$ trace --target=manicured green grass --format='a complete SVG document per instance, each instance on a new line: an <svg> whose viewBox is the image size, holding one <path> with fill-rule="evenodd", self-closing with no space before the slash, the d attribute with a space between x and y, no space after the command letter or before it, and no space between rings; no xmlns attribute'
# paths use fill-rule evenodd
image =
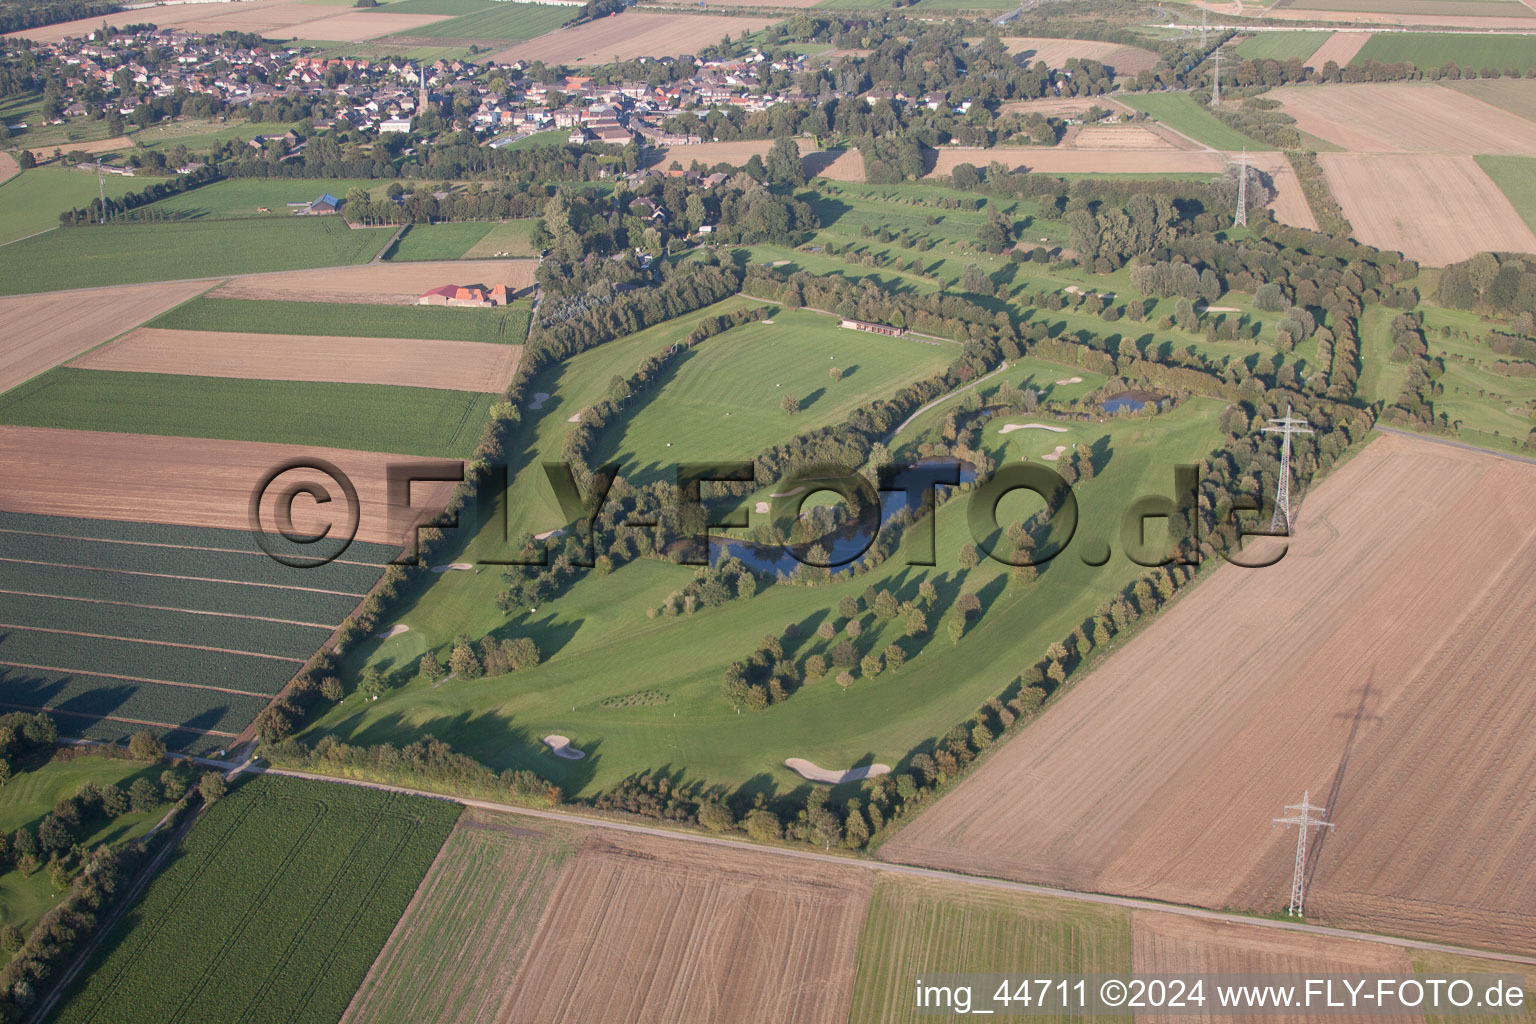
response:
<svg viewBox="0 0 1536 1024"><path fill-rule="evenodd" d="M162 201L155 205L157 209L188 219L280 218L293 216L288 203L309 203L326 192L342 199L353 187L382 192L384 186L376 180L346 179L239 178L216 182ZM259 212L263 207L271 212L264 214Z"/></svg>
<svg viewBox="0 0 1536 1024"><path fill-rule="evenodd" d="M477 42L492 40L510 43L528 40L558 28L577 15L577 11L567 7L526 4L493 3L470 13L406 31L399 35L437 39L465 39ZM398 14L402 8L389 8Z"/></svg>
<svg viewBox="0 0 1536 1024"><path fill-rule="evenodd" d="M752 323L713 337L675 358L656 385L633 402L635 411L600 439L597 460L619 459L627 477L642 482L659 475L669 479L679 463L748 459L783 437L840 421L871 397L892 394L905 385L939 372L958 354L958 346L867 334L841 328L836 319L812 311L779 311L770 323ZM780 408L785 395L797 397L802 411L791 417ZM840 368L846 376L834 382L829 375L832 367Z"/></svg>
<svg viewBox="0 0 1536 1024"><path fill-rule="evenodd" d="M938 510L937 567L907 566L901 553L865 575L815 588L765 586L753 597L678 618L645 614L692 578L693 569L642 559L606 576L582 575L567 592L537 608L500 613L493 602L502 584L495 569L436 575L425 590L408 595L398 618L412 629L388 641L359 644L344 669L350 679L366 664L393 674L399 686L372 703L351 696L306 731L311 742L328 733L353 742L405 741L426 731L497 768L530 767L555 780L572 796L591 796L634 772L665 768L693 780L770 792L798 789L804 782L781 767L786 756L805 757L825 766L847 766L868 758L895 764L917 744L961 721L1017 678L1020 663L1034 658L1142 571L1119 550L1123 510L1138 496L1171 493L1175 463L1198 461L1221 442L1216 423L1225 403L1196 398L1157 418L1113 419L1100 426L1100 470L1077 488L1081 517L1075 543L1107 539L1115 552L1104 567L1088 567L1069 549L1031 585L1010 585L1004 566L988 561L969 571L958 568L957 553L970 539L963 500ZM789 622L808 638L840 598L874 584L909 599L926 579L941 592L929 625L940 634L924 645L902 640L895 625L866 618L859 654L901 640L910 654L905 668L841 688L829 680L809 684L766 712L737 714L721 696L721 679L729 662L749 656L758 636L781 633ZM584 354L534 385L557 396L507 444L521 462L506 503L512 536L562 525L537 460L558 454L572 415L604 391L611 376L630 372L642 354L683 336L685 321L650 331L641 351L627 339ZM510 677L432 684L410 681L422 652L443 649L459 631L474 637L490 633L533 637L547 659L540 667ZM986 612L957 647L942 635L941 616L962 589L980 592ZM497 519L453 560L506 555ZM537 738L552 732L568 736L590 756L580 762L555 759ZM603 700L660 685L672 699L652 706L603 707ZM665 388L645 411L666 424ZM811 638L794 652L801 659L819 642ZM1062 366L1054 376L1084 375ZM919 434L899 439L915 447Z"/></svg>
<svg viewBox="0 0 1536 1024"><path fill-rule="evenodd" d="M174 329L261 333L291 333L345 337L420 338L518 344L525 342L532 310L529 300L518 300L504 309L490 310L413 306L387 306L347 303L248 300L198 297L165 313L146 326Z"/></svg>
<svg viewBox="0 0 1536 1024"><path fill-rule="evenodd" d="M372 258L393 233L389 228L351 230L339 217L297 217L243 222L199 221L183 223L138 223L63 229L0 247L0 294L28 293L94 286L360 264Z"/></svg>
<svg viewBox="0 0 1536 1024"><path fill-rule="evenodd" d="M435 224L410 225L385 257L392 261L454 260L461 258L488 234L492 226L491 222L472 221Z"/></svg>
<svg viewBox="0 0 1536 1024"><path fill-rule="evenodd" d="M1390 326L1397 311L1383 307L1373 306L1366 309L1360 319L1361 357L1362 369L1357 385L1357 395L1367 402L1382 402L1389 405L1396 400L1407 377L1408 364L1392 362L1389 357L1395 343Z"/></svg>
<svg viewBox="0 0 1536 1024"><path fill-rule="evenodd" d="M19 770L0 790L0 830L9 835L24 827L35 830L39 821L61 800L75 796L84 784L117 785L126 790L136 778L143 777L158 785L163 766L89 754L68 759L55 759L26 770ZM45 871L40 868L28 876L15 869L0 873L0 923L14 925L27 932L58 897ZM111 820L98 816L95 820L100 826L95 832L80 837L82 844L91 849L103 843L120 844L141 837L164 813L163 805L146 811L131 812Z"/></svg>
<svg viewBox="0 0 1536 1024"><path fill-rule="evenodd" d="M346 786L268 776L248 780L211 808L186 837L177 856L115 928L55 1019L63 1023L112 1020L124 1024L167 1020L173 1006L198 1021L279 1020L300 1024L338 1021L461 812L457 805Z"/></svg>
<svg viewBox="0 0 1536 1024"><path fill-rule="evenodd" d="M225 378L56 368L0 396L0 422L12 425L283 443L438 457L467 457L476 443L494 397L487 394L387 386Z"/></svg>
<svg viewBox="0 0 1536 1024"><path fill-rule="evenodd" d="M554 129L533 133L501 148L512 151L564 144L568 139L570 132L566 129Z"/></svg>
<svg viewBox="0 0 1536 1024"><path fill-rule="evenodd" d="M1479 155L1474 159L1506 196L1528 226L1536 231L1536 179L1536 157L1489 155Z"/></svg>
<svg viewBox="0 0 1536 1024"><path fill-rule="evenodd" d="M882 878L874 888L858 949L850 1021L915 1022L934 1018L918 1015L914 997L914 978L947 973L1004 973L1017 977L1058 977L1070 973L1126 973L1132 968L1131 919L1127 910L979 889L973 886L905 878Z"/></svg>
<svg viewBox="0 0 1536 1024"><path fill-rule="evenodd" d="M97 176L54 166L45 166L22 172L0 186L0 244L60 226L59 215L68 210L86 206L99 196ZM150 184L164 179L111 176L105 178L107 193L111 199L140 190Z"/></svg>
<svg viewBox="0 0 1536 1024"><path fill-rule="evenodd" d="M1291 59L1306 60L1332 33L1324 31L1272 31L1258 33L1239 44L1236 51L1240 56L1249 60L1269 59L1282 61Z"/></svg>
<svg viewBox="0 0 1536 1024"><path fill-rule="evenodd" d="M1441 67L1448 62L1480 70L1485 68L1523 72L1536 66L1536 44L1530 36L1436 33L1375 33L1350 63L1356 67L1369 59L1385 63L1410 62L1424 71Z"/></svg>
<svg viewBox="0 0 1536 1024"><path fill-rule="evenodd" d="M1188 93L1155 93L1121 97L1122 102L1187 135L1199 142L1220 150L1270 150L1274 147L1240 133L1220 121Z"/></svg>
<svg viewBox="0 0 1536 1024"><path fill-rule="evenodd" d="M1533 426L1531 410L1536 399L1536 378L1514 377L1497 372L1492 364L1511 358L1494 353L1485 343L1490 325L1475 314L1422 305L1425 318L1425 333L1431 357L1443 357L1446 369L1440 381L1443 390L1434 398L1435 411L1445 413L1453 423L1459 423L1458 438L1502 450L1510 450L1512 441L1522 442ZM1471 341L1441 335L1442 326L1469 333Z"/></svg>

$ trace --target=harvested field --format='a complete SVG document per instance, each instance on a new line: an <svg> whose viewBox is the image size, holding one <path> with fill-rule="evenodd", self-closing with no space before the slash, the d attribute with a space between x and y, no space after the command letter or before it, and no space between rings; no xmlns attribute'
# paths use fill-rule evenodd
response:
<svg viewBox="0 0 1536 1024"><path fill-rule="evenodd" d="M7 390L187 300L206 288L206 283L136 285L29 296L0 298L0 323L5 323L6 343L0 350L0 394Z"/></svg>
<svg viewBox="0 0 1536 1024"><path fill-rule="evenodd" d="M68 364L74 368L224 377L412 386L460 391L503 392L510 382L523 348L519 346L458 341L234 333L141 328Z"/></svg>
<svg viewBox="0 0 1536 1024"><path fill-rule="evenodd" d="M1408 155L1324 153L1318 156L1332 189L1360 240L1385 249L1395 249L1426 264L1440 266L1466 259L1480 251L1536 252L1536 236L1495 182L1477 164L1473 156L1432 154Z"/></svg>
<svg viewBox="0 0 1536 1024"><path fill-rule="evenodd" d="M1277 220L1282 223L1316 231L1318 226L1295 171L1285 153L1260 153L1247 154L1249 164L1268 174L1276 190L1276 196L1269 206Z"/></svg>
<svg viewBox="0 0 1536 1024"><path fill-rule="evenodd" d="M1446 153L1536 155L1536 123L1434 83L1365 83L1279 88L1270 93L1297 122L1298 128L1354 152L1442 152Z"/></svg>
<svg viewBox="0 0 1536 1024"><path fill-rule="evenodd" d="M862 154L857 149L851 148L844 150L827 150L805 157L803 161L808 176L818 176L835 181L844 181L861 183L865 181L865 168Z"/></svg>
<svg viewBox="0 0 1536 1024"><path fill-rule="evenodd" d="M358 540L383 544L399 543L408 528L403 519L404 509L391 509L387 499L386 466L406 459L399 455L290 445L7 426L0 426L0 462L7 466L7 486L0 494L0 510L35 514L110 519L249 530L249 502L253 489L268 471L295 458L323 458L347 474L356 486L360 505ZM295 500L293 522L299 532L318 532L334 519L309 499ZM445 504L452 484L417 482L412 488L415 507ZM277 522L271 507L263 507L263 523ZM333 494L337 486L310 472Z"/></svg>
<svg viewBox="0 0 1536 1024"><path fill-rule="evenodd" d="M1168 138L1147 126L1126 124L1106 125L1099 124L1079 126L1069 130L1061 145L1068 149L1092 151L1125 151L1172 150L1177 149Z"/></svg>
<svg viewBox="0 0 1536 1024"><path fill-rule="evenodd" d="M1348 64L1371 37L1371 32L1334 32L1305 62L1307 67L1321 70L1328 61L1333 61L1341 68Z"/></svg>
<svg viewBox="0 0 1536 1024"><path fill-rule="evenodd" d="M1314 845L1308 916L1323 923L1512 950L1536 949L1536 808L1527 797L1536 762L1536 693L1527 685L1535 647L1536 522L1524 512L1536 498L1536 466L1391 434L1378 438L1305 498L1288 556L1262 571L1225 566L1167 611L881 849L883 859L1184 903L1268 912L1285 905L1295 837L1269 823L1305 791L1327 809L1338 831ZM1454 547L1457 572L1440 568Z"/></svg>
<svg viewBox="0 0 1536 1024"><path fill-rule="evenodd" d="M667 168L674 160L686 168L696 161L706 166L712 166L717 163L726 162L738 165L745 164L754 154L765 158L775 143L770 139L703 143L691 145L671 146L660 149L656 166Z"/></svg>
<svg viewBox="0 0 1536 1024"><path fill-rule="evenodd" d="M1536 121L1536 81L1525 79L1502 78L1498 79L1467 79L1443 82L1446 87L1532 121Z"/></svg>
<svg viewBox="0 0 1536 1024"><path fill-rule="evenodd" d="M20 167L16 159L8 153L0 152L0 185L20 172Z"/></svg>
<svg viewBox="0 0 1536 1024"><path fill-rule="evenodd" d="M586 1022L672 1020L843 1022L848 1018L855 955L872 885L867 871L792 862L776 856L613 833L590 836L579 856L562 876L524 964L497 1018L501 1022L566 1019Z"/></svg>
<svg viewBox="0 0 1536 1024"><path fill-rule="evenodd" d="M297 0L247 0L243 2L209 2L181 4L164 8L153 21L161 28L179 28L201 33L248 32L275 38L299 37L351 43L401 31L406 31L444 20L449 15L403 14L380 11L347 11ZM102 25L104 18L95 17L8 33L42 42L56 42L68 36L85 36ZM138 23L129 11L105 16L106 23L117 27Z"/></svg>
<svg viewBox="0 0 1536 1024"><path fill-rule="evenodd" d="M1132 972L1137 974L1174 973L1183 975L1256 973L1312 975L1341 973L1411 975L1414 967L1405 949L1376 943L1290 932L1153 912L1138 911L1131 913ZM1336 1014L1287 1015L1288 1022L1356 1020L1420 1024L1423 1015L1376 1015L1342 1017ZM1217 1014L1198 1016L1137 1013L1136 1021L1157 1024L1213 1019L1238 1019Z"/></svg>
<svg viewBox="0 0 1536 1024"><path fill-rule="evenodd" d="M1047 98L1009 101L1002 104L1000 109L1005 115L1009 113L1027 115L1036 113L1049 117L1070 117L1080 115L1095 106L1106 110L1123 111L1127 109L1120 104L1106 97L1081 96L1077 97Z"/></svg>
<svg viewBox="0 0 1536 1024"><path fill-rule="evenodd" d="M490 1024L495 1021L543 916L545 908L582 836L581 830L541 824L528 828L525 820L471 810L465 811L342 1019L344 1024L409 1024L425 1021L453 1021L457 1024Z"/></svg>
<svg viewBox="0 0 1536 1024"><path fill-rule="evenodd" d="M640 57L680 56L694 53L701 47L717 43L725 34L735 38L758 30L780 19L760 16L743 17L719 15L667 14L630 11L569 28L558 29L491 55L493 61L540 60L548 64L583 65L629 60Z"/></svg>
<svg viewBox="0 0 1536 1024"><path fill-rule="evenodd" d="M490 287L503 283L510 289L522 290L533 286L537 260L499 260L373 264L320 271L270 273L236 278L209 294L213 297L304 301L314 299L336 302L374 304L413 303L425 291L446 284L480 284Z"/></svg>
<svg viewBox="0 0 1536 1024"><path fill-rule="evenodd" d="M1470 0L1454 0L1450 3L1415 4L1407 0L1398 0L1384 9L1370 0L1350 0L1336 5L1339 9L1332 9L1327 3L1314 0L1309 7L1276 5L1264 11L1264 17L1313 23L1345 23L1360 25L1425 26L1480 29L1531 29L1532 15L1527 5L1501 0L1481 3ZM1209 4L1210 9L1215 11L1219 5ZM1447 15L1446 10L1460 12Z"/></svg>
<svg viewBox="0 0 1536 1024"><path fill-rule="evenodd" d="M930 152L931 166L926 176L948 175L959 163L970 163L983 168L996 159L1013 169L1025 168L1034 173L1222 173L1227 161L1225 155L1216 151L1117 151L1063 150L1051 147L977 149L961 147L948 147Z"/></svg>
<svg viewBox="0 0 1536 1024"><path fill-rule="evenodd" d="M74 152L82 152L92 155L109 153L132 148L133 142L128 136L119 136L113 138L83 142L71 142L32 150L32 154L39 163L52 160L55 149L60 149L66 154Z"/></svg>

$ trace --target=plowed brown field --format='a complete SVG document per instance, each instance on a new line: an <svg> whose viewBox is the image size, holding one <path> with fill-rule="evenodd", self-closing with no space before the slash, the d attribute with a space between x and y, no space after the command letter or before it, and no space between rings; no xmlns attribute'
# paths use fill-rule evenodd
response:
<svg viewBox="0 0 1536 1024"><path fill-rule="evenodd" d="M392 530L387 492L387 465L412 459L400 455L277 444L0 426L0 465L6 466L4 486L0 488L0 509L16 512L240 529L249 529L249 502L253 490L267 472L292 458L319 456L346 473L356 486L360 505L359 541L398 544L407 529ZM294 526L301 532L317 531L328 522L344 520L344 513L330 514L304 497L294 501ZM411 489L416 508L445 505L452 484L417 482ZM336 485L310 474L336 497ZM276 523L270 508L263 508L263 523Z"/></svg>
<svg viewBox="0 0 1536 1024"><path fill-rule="evenodd" d="M493 61L540 60L550 64L581 65L625 61L641 57L679 56L696 53L702 47L718 43L726 34L735 39L780 20L776 17L680 14L628 11L572 27L559 29L514 45L491 56Z"/></svg>
<svg viewBox="0 0 1536 1024"><path fill-rule="evenodd" d="M370 264L345 268L249 275L231 280L211 294L219 297L369 303L411 303L428 290L446 284L480 284L490 287L503 283L510 289L522 290L532 285L538 260L475 260Z"/></svg>
<svg viewBox="0 0 1536 1024"><path fill-rule="evenodd" d="M1353 152L1380 153L1430 152L1473 154L1536 154L1536 123L1434 83L1362 83L1283 87L1270 93L1297 122L1297 127Z"/></svg>
<svg viewBox="0 0 1536 1024"><path fill-rule="evenodd" d="M522 346L456 341L229 333L141 328L70 363L76 368L240 378L396 385L494 393L504 391L516 368Z"/></svg>
<svg viewBox="0 0 1536 1024"><path fill-rule="evenodd" d="M845 1022L848 1016L856 950L870 895L869 872L792 861L780 856L704 847L641 836L594 833L573 865L564 872L499 1019L504 1024L527 1021L746 1021Z"/></svg>
<svg viewBox="0 0 1536 1024"><path fill-rule="evenodd" d="M1139 974L1288 974L1301 976L1344 973L1410 975L1414 969L1405 949L1375 943L1290 932L1166 914L1139 911L1132 913L1132 972ZM1423 1015L1392 1015L1350 1016L1298 1013L1285 1016L1288 1022L1331 1021L1374 1021L1383 1024L1422 1024ZM1136 1013L1137 1024L1175 1024L1179 1022L1252 1019L1230 1015L1168 1015Z"/></svg>
<svg viewBox="0 0 1536 1024"><path fill-rule="evenodd" d="M1338 832L1313 845L1308 914L1325 923L1529 952L1536 944L1536 802L1529 798L1536 771L1536 690L1529 685L1536 649L1536 532L1536 466L1414 439L1383 435L1306 497L1288 556L1269 569L1222 566L879 851L884 859L1207 906L1270 911L1285 906L1295 837L1270 823L1306 791L1328 810Z"/></svg>
<svg viewBox="0 0 1536 1024"><path fill-rule="evenodd" d="M1248 163L1269 174L1277 195L1270 205L1278 222L1317 231L1318 226L1293 167L1284 153L1270 153L1261 152L1247 154Z"/></svg>
<svg viewBox="0 0 1536 1024"><path fill-rule="evenodd" d="M206 288L206 282L148 284L0 298L0 324L4 325L5 342L0 348L0 393L187 300Z"/></svg>
<svg viewBox="0 0 1536 1024"><path fill-rule="evenodd" d="M1374 33L1355 31L1353 32L1336 32L1329 36L1305 62L1306 66L1320 71L1328 61L1332 61L1342 68L1354 58Z"/></svg>
<svg viewBox="0 0 1536 1024"><path fill-rule="evenodd" d="M1536 237L1507 197L1470 155L1325 153L1318 156L1331 188L1360 240L1384 249L1397 250L1425 264L1441 266L1468 258L1480 251L1536 252Z"/></svg>

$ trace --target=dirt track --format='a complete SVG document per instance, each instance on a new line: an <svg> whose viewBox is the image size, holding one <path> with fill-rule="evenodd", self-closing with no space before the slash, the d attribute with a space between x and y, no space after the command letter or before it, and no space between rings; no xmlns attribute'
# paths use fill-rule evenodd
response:
<svg viewBox="0 0 1536 1024"><path fill-rule="evenodd" d="M606 63L644 57L677 56L695 53L699 48L717 43L727 34L735 39L781 20L773 17L679 14L629 11L573 27L558 29L528 41L518 43L490 56L493 61L540 60L548 64L582 65Z"/></svg>
<svg viewBox="0 0 1536 1024"><path fill-rule="evenodd" d="M0 464L6 467L5 487L0 488L0 509L17 512L241 529L249 529L249 496L266 472L293 458L317 456L332 463L353 480L361 505L358 540L396 544L406 529L390 530L386 467L393 462L412 461L408 456L277 444L0 426ZM306 533L332 520L307 498L294 501L294 525ZM452 487L446 483L416 483L412 488L414 507L442 506ZM315 474L308 475L334 494L335 486ZM270 508L263 508L263 523L274 523Z"/></svg>
<svg viewBox="0 0 1536 1024"><path fill-rule="evenodd" d="M1315 846L1308 914L1321 923L1525 951L1536 950L1536 805L1527 797L1536 765L1536 692L1527 684L1536 653L1536 523L1527 512L1536 498L1536 468L1487 455L1384 435L1306 498L1289 556L1269 569L1222 567L986 762L984 766L881 848L882 859L1197 905L1270 911L1286 903L1294 838L1269 823L1306 790L1329 811L1338 833Z"/></svg>
<svg viewBox="0 0 1536 1024"><path fill-rule="evenodd" d="M789 863L772 855L685 847L683 843L607 833L590 835L584 850L563 874L499 1019L504 1024L526 1021L748 1021L843 1022L847 1019L857 946L869 898L871 875L856 868Z"/></svg>
<svg viewBox="0 0 1536 1024"><path fill-rule="evenodd" d="M1469 155L1441 154L1359 154L1325 153L1318 156L1331 188L1360 240L1384 249L1399 251L1432 267L1467 259L1480 251L1536 252L1536 237L1503 192Z"/></svg>
<svg viewBox="0 0 1536 1024"><path fill-rule="evenodd" d="M480 284L490 287L503 283L510 289L522 290L533 285L538 260L497 259L480 261L468 260L428 262L382 263L325 270L252 275L234 279L211 294L219 297L397 304L413 302L428 289L447 284Z"/></svg>
<svg viewBox="0 0 1536 1024"><path fill-rule="evenodd" d="M7 390L167 310L206 289L207 283L158 283L0 298L0 324L4 325L5 343L0 348L0 393Z"/></svg>
<svg viewBox="0 0 1536 1024"><path fill-rule="evenodd" d="M229 333L141 328L70 363L77 368L257 379L291 380L407 386L498 393L508 386L523 348L519 346L457 341Z"/></svg>

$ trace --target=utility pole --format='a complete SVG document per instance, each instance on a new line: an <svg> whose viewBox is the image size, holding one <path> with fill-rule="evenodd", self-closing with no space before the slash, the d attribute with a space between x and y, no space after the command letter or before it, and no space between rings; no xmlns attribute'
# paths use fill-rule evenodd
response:
<svg viewBox="0 0 1536 1024"><path fill-rule="evenodd" d="M1234 219L1234 226L1247 226L1247 183L1246 148L1243 148L1240 166L1240 174L1238 186L1237 203Z"/></svg>
<svg viewBox="0 0 1536 1024"><path fill-rule="evenodd" d="M98 186L100 202L100 214L99 223L104 225L107 208L104 183L104 175L100 158L96 162L96 169L98 180Z"/></svg>
<svg viewBox="0 0 1536 1024"><path fill-rule="evenodd" d="M1276 503L1271 525L1271 533L1283 530L1285 536L1291 535L1292 521L1290 506L1291 442L1292 435L1311 434L1315 432L1308 428L1306 419L1292 416L1292 406L1288 405L1286 417L1269 419L1270 426L1263 429L1264 433L1276 433L1284 435L1281 466L1277 490Z"/></svg>
<svg viewBox="0 0 1536 1024"><path fill-rule="evenodd" d="M1219 107L1221 102L1220 89L1220 79L1221 65L1220 61L1221 47L1219 44L1214 53L1215 66L1212 97L1210 105L1213 107Z"/></svg>
<svg viewBox="0 0 1536 1024"><path fill-rule="evenodd" d="M1290 816L1273 819L1273 824L1298 825L1298 833L1294 868L1289 907L1289 915L1299 917L1303 914L1305 870L1308 830L1315 827L1333 831L1335 826L1325 820L1326 808L1309 804L1309 791L1305 791L1301 805L1287 805L1285 811L1298 812ZM1312 812L1318 812L1315 818Z"/></svg>

